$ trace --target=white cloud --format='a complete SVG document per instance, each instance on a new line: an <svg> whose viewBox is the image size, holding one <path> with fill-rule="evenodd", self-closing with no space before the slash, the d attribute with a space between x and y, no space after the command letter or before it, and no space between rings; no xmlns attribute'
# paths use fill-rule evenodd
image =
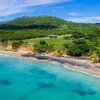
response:
<svg viewBox="0 0 100 100"><path fill-rule="evenodd" d="M69 18L65 20L76 22L89 23L93 23L100 22L100 16L91 16L93 17L89 17L77 18Z"/></svg>
<svg viewBox="0 0 100 100"><path fill-rule="evenodd" d="M0 17L8 16L9 15L18 13L24 11L24 9L19 9L15 7L16 8L12 8L4 9L1 11L0 12Z"/></svg>
<svg viewBox="0 0 100 100"><path fill-rule="evenodd" d="M69 12L68 15L71 16L78 16L80 14L77 12Z"/></svg>
<svg viewBox="0 0 100 100"><path fill-rule="evenodd" d="M24 11L26 7L30 6L34 6L47 4L54 3L64 2L68 2L72 0L0 0L0 17L4 17L5 16L17 13Z"/></svg>

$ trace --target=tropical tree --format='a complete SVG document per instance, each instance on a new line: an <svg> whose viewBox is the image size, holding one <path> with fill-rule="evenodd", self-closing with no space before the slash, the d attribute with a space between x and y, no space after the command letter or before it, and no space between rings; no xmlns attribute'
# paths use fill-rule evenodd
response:
<svg viewBox="0 0 100 100"><path fill-rule="evenodd" d="M35 44L34 47L34 51L38 53L45 53L48 49L48 44L43 40L42 40L38 43L40 44Z"/></svg>

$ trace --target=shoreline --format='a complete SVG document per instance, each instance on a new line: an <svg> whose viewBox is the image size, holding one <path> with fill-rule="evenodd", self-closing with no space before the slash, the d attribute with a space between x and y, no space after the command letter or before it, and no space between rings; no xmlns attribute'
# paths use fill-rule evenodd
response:
<svg viewBox="0 0 100 100"><path fill-rule="evenodd" d="M56 58L60 60L65 60L63 59L67 60L66 59L76 64L74 65L72 65L68 63L61 63L57 61L53 60L55 61L53 61L49 59L38 59L35 57L26 57L22 56L23 54L23 53L11 51L8 51L0 50L0 55L5 55L21 58L27 60L37 61L41 61L48 62L54 64L60 64L64 66L66 68L70 70L75 71L88 75L98 78L100 78L100 68L99 70L100 66L96 66L96 65L91 63L88 61L80 59L70 58L66 58L52 57L54 60ZM86 63L90 64L90 65L86 67L87 66L82 65L84 66L77 66L75 65L81 63L82 62L83 64ZM47 57L49 56L44 56ZM40 56L41 58L41 55ZM77 62L74 62L75 61Z"/></svg>

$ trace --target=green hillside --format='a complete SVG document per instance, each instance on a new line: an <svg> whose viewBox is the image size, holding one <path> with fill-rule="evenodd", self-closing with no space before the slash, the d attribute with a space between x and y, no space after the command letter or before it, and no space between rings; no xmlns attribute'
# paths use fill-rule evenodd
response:
<svg viewBox="0 0 100 100"><path fill-rule="evenodd" d="M15 19L11 21L6 22L3 24L2 22L0 26L1 30L3 28L13 29L17 29L21 28L24 29L25 28L30 29L34 28L43 29L53 29L59 27L61 25L71 23L69 22L68 22L62 19L56 17L48 16L41 16L37 17L20 17Z"/></svg>

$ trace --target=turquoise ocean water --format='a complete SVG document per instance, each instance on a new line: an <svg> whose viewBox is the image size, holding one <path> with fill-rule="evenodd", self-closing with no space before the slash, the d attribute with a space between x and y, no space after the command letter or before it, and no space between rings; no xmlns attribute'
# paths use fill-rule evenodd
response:
<svg viewBox="0 0 100 100"><path fill-rule="evenodd" d="M100 100L100 79L74 71L72 71L63 67L63 65L59 65L53 64L47 62L35 61L29 61L13 57L5 56L0 56L0 100Z"/></svg>

